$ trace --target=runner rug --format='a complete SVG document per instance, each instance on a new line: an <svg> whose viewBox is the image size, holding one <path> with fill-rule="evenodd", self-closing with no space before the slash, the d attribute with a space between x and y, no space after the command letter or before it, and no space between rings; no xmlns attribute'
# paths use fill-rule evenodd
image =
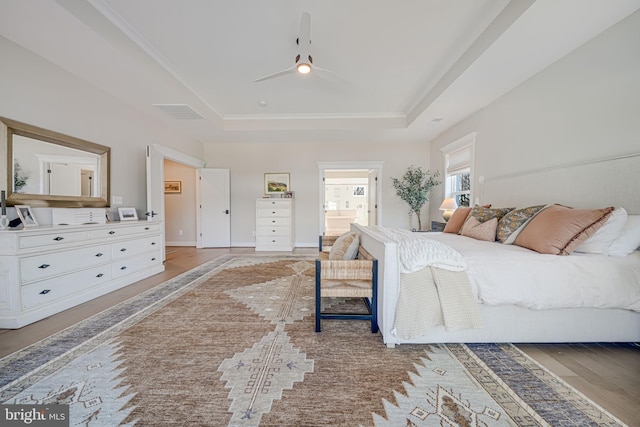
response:
<svg viewBox="0 0 640 427"><path fill-rule="evenodd" d="M308 256L228 255L190 271L23 350L0 360L0 402L14 404L69 404L71 426L436 426L613 426L623 424L553 375L511 345L400 345L393 349L386 348L379 334L371 334L368 321L324 320L322 333L314 333L314 260ZM363 302L341 299L322 302L342 310L362 310Z"/></svg>

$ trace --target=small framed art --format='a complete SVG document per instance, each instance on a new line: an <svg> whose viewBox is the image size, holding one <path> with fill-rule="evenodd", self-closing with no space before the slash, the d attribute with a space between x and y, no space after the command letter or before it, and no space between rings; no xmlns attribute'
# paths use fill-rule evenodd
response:
<svg viewBox="0 0 640 427"><path fill-rule="evenodd" d="M264 184L265 188L264 190L265 194L279 194L286 193L290 188L290 173L264 173Z"/></svg>
<svg viewBox="0 0 640 427"><path fill-rule="evenodd" d="M121 207L123 208L118 208L119 218L120 216L120 221L129 221L138 220L136 209L132 207Z"/></svg>
<svg viewBox="0 0 640 427"><path fill-rule="evenodd" d="M29 205L15 205L15 207L17 214L25 228L28 227L34 227L39 225Z"/></svg>
<svg viewBox="0 0 640 427"><path fill-rule="evenodd" d="M181 181L165 181L164 183L165 191L164 189L165 194L172 193L181 193L182 191L182 185Z"/></svg>

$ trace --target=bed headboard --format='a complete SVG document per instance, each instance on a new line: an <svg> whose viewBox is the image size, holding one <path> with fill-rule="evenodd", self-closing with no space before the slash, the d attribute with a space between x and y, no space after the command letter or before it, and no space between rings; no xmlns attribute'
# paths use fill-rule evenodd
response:
<svg viewBox="0 0 640 427"><path fill-rule="evenodd" d="M479 197L482 203L490 203L495 207L507 207L514 206L519 208L538 204L557 203L579 208L593 208L609 206L623 207L631 214L640 214L640 152L627 155L569 164L505 175L479 179Z"/></svg>

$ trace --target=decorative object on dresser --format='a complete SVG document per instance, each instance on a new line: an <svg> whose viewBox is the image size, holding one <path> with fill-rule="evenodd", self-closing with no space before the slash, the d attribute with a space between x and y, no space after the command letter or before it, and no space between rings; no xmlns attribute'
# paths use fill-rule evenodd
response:
<svg viewBox="0 0 640 427"><path fill-rule="evenodd" d="M52 223L55 225L68 225L91 224L102 224L106 223L106 209L102 208L55 208L51 210L52 214Z"/></svg>
<svg viewBox="0 0 640 427"><path fill-rule="evenodd" d="M162 224L143 221L120 223L59 226L42 226L16 231L5 231L0 234L0 328L18 328L47 317L157 273L164 271L162 248Z"/></svg>
<svg viewBox="0 0 640 427"><path fill-rule="evenodd" d="M264 194L277 194L281 195L285 193L290 190L290 173L264 173Z"/></svg>
<svg viewBox="0 0 640 427"><path fill-rule="evenodd" d="M430 231L433 232L443 232L446 225L446 223L434 221L431 222L431 227Z"/></svg>
<svg viewBox="0 0 640 427"><path fill-rule="evenodd" d="M25 228L30 227L35 227L39 225L36 218L32 211L30 206L26 205L15 205L16 211L22 223Z"/></svg>
<svg viewBox="0 0 640 427"><path fill-rule="evenodd" d="M292 251L294 247L294 199L288 198L282 199L256 199L256 251Z"/></svg>
<svg viewBox="0 0 640 427"><path fill-rule="evenodd" d="M132 207L125 207L121 208L118 208L118 210L120 221L129 221L138 220L136 209Z"/></svg>
<svg viewBox="0 0 640 427"><path fill-rule="evenodd" d="M9 221L6 214L6 192L2 189L0 199L1 205L0 226L0 230L8 229Z"/></svg>
<svg viewBox="0 0 640 427"><path fill-rule="evenodd" d="M448 222L452 215L455 210L458 206L454 198L445 198L441 205L440 204L439 210L440 210L444 211L442 215L445 222L445 223ZM443 230L438 230L441 231Z"/></svg>
<svg viewBox="0 0 640 427"><path fill-rule="evenodd" d="M420 211L429 199L430 195L431 189L441 183L437 179L439 176L439 171L435 171L432 175L428 169L425 173L421 167L410 166L401 179L391 178L396 194L404 201L408 204L410 208L409 215L416 214L418 221L418 231L422 230Z"/></svg>

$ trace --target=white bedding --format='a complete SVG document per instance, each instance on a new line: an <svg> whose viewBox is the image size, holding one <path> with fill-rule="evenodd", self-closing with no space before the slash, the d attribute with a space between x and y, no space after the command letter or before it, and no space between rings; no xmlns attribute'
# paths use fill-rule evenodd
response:
<svg viewBox="0 0 640 427"><path fill-rule="evenodd" d="M535 309L576 308L581 307L604 308L620 308L640 311L640 250L625 257L610 257L602 255L574 253L568 256L544 255L518 246L482 241L454 234L428 232L430 233L414 233L416 238L423 239L428 238L446 244L461 254L465 262L474 294L482 304L493 305L515 305Z"/></svg>

